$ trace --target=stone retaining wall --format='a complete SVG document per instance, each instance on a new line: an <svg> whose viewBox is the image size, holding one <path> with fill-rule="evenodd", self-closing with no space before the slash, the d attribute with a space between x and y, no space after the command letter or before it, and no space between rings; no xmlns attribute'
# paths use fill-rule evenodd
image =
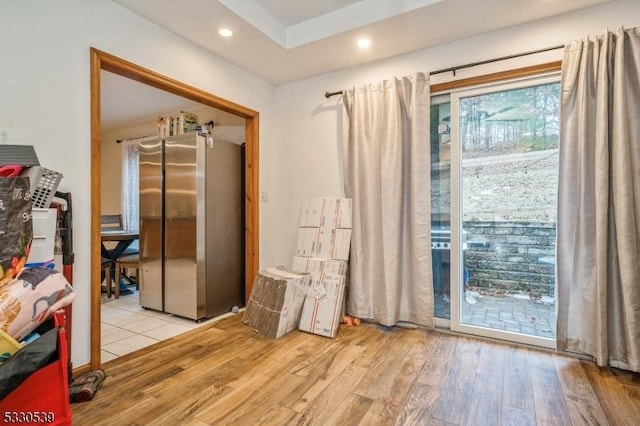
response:
<svg viewBox="0 0 640 426"><path fill-rule="evenodd" d="M555 247L556 227L554 222L518 222L468 221L464 223L464 228L467 233L467 247L464 264L469 274L469 285L482 288L489 291L522 292L530 294L532 297L553 296L555 283Z"/></svg>

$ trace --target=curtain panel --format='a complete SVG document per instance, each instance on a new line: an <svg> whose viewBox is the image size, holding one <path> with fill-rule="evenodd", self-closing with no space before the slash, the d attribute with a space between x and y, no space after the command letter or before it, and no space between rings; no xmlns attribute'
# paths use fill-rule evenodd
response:
<svg viewBox="0 0 640 426"><path fill-rule="evenodd" d="M130 141L123 142L122 152L123 156L122 171L122 210L123 228L130 230L138 230L139 224L139 204L138 200L139 184L138 176L139 142L141 138Z"/></svg>
<svg viewBox="0 0 640 426"><path fill-rule="evenodd" d="M343 150L345 194L353 199L353 225L350 264L350 283L347 300L347 312L353 316L374 320L383 325L392 326L401 321L429 326L433 326L433 297L431 267L430 224L430 135L429 128L430 106L429 77L421 72L410 76L357 87L343 91Z"/></svg>
<svg viewBox="0 0 640 426"><path fill-rule="evenodd" d="M557 250L558 322L558 349L592 355L600 366L610 364L640 372L640 29L616 30L570 43L565 48L562 72L560 159Z"/></svg>

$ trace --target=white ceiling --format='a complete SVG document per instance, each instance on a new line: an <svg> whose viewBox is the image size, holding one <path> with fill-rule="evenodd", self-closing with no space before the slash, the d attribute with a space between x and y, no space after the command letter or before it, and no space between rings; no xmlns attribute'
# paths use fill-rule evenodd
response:
<svg viewBox="0 0 640 426"><path fill-rule="evenodd" d="M276 85L298 80L348 67L405 53L606 2L611 0L329 0L111 0L124 7L258 76ZM360 36L368 36L372 41L371 47L365 51L357 50L356 41ZM233 38L223 39L216 31L224 26L234 30Z"/></svg>
<svg viewBox="0 0 640 426"><path fill-rule="evenodd" d="M283 84L352 66L378 60L602 3L614 0L181 0L111 0L123 7L206 49L216 55L276 85ZM142 108L150 102L135 103L147 96L153 96L158 115L164 112L190 108L188 104L173 106L186 100L146 87L139 83L123 82L121 77L114 76L102 83L103 91L118 94L103 99L103 123L116 123L132 114L124 106ZM370 37L372 44L367 50L358 49L355 42L362 36ZM217 34L220 27L233 29L233 37L226 39ZM127 84L127 88L121 88L119 84Z"/></svg>

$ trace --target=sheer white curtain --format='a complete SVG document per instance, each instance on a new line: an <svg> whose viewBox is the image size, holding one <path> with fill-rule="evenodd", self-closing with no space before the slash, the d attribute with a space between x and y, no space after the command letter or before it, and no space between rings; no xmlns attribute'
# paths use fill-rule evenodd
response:
<svg viewBox="0 0 640 426"><path fill-rule="evenodd" d="M123 141L122 152L123 163L122 166L122 211L123 229L138 230L139 207L138 194L139 189L138 180L138 143L141 139L133 139L131 140Z"/></svg>
<svg viewBox="0 0 640 426"><path fill-rule="evenodd" d="M558 349L590 354L602 366L609 364L640 372L640 29L620 30L572 42L565 47L562 76L559 194L557 247L558 301Z"/></svg>
<svg viewBox="0 0 640 426"><path fill-rule="evenodd" d="M430 90L428 76L420 73L410 76L344 90L343 135L345 195L353 198L353 227L350 263L350 285L348 290L347 313L362 318L373 319L381 324L391 326L403 321L429 326L433 326L433 300L430 239Z"/></svg>

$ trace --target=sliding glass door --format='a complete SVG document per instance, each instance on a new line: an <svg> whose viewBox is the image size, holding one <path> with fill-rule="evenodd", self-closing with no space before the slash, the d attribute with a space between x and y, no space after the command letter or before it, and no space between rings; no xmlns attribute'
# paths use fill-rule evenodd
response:
<svg viewBox="0 0 640 426"><path fill-rule="evenodd" d="M439 308L437 287L443 280L436 281L436 268L443 274L447 266L450 285L450 328L456 331L555 348L555 239L558 161L559 84L557 75L455 92L450 94L450 104L433 107L442 112L449 108L449 122L438 122L438 153L441 167L432 169L432 190L434 209L432 220L432 247L436 317L447 318L444 310ZM445 233L451 233L447 252L436 253L437 238ZM438 195L446 197L444 188L450 184L450 207L437 200ZM447 150L450 161L445 167L443 160ZM435 216L448 208L451 215ZM432 108L432 128L435 116ZM441 300L446 300L443 291Z"/></svg>
<svg viewBox="0 0 640 426"><path fill-rule="evenodd" d="M431 227L432 239L431 244L434 299L434 317L436 326L449 327L451 295L450 287L451 267L451 230L450 226L451 192L451 144L450 133L451 107L448 94L432 98L431 115L431 194L432 206Z"/></svg>

